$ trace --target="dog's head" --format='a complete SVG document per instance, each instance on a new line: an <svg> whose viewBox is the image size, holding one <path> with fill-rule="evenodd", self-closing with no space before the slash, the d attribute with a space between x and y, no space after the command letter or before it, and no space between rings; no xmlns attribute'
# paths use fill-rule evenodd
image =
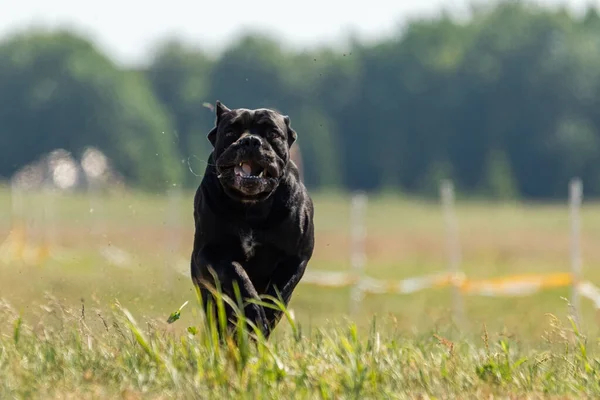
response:
<svg viewBox="0 0 600 400"><path fill-rule="evenodd" d="M215 163L218 178L227 195L236 200L244 202L257 202L265 200L274 192L285 173L290 157L290 146L295 142L297 135L290 125L289 117L269 109L229 109L217 100L216 105L216 126L208 133L208 139L213 147L213 159Z"/></svg>

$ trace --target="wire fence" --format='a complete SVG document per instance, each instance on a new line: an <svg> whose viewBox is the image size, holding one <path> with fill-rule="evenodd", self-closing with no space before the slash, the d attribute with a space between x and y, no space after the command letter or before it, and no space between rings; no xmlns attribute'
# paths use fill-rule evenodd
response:
<svg viewBox="0 0 600 400"><path fill-rule="evenodd" d="M350 269L346 272L308 269L300 284L332 288L350 288L349 308L351 314L357 314L360 310L365 294L409 294L428 289L439 288L449 288L452 292L452 303L453 317L457 323L465 323L467 319L464 307L464 296L485 296L494 297L531 295L546 289L571 286L571 303L574 316L578 322L580 318L580 296L591 300L596 308L600 310L600 289L583 277L581 246L581 227L580 212L583 196L582 181L576 178L569 183L570 244L570 272L550 272L543 274L522 274L486 279L472 279L463 274L459 224L455 209L455 196L453 183L447 179L440 184L440 201L443 215L447 261L445 267L441 265L440 272L428 275L411 277L400 280L375 279L368 275L368 263L365 242L367 235L365 219L369 202L368 196L361 192L351 195L350 222L351 252L349 256ZM11 225L8 235L0 245L0 262L8 265L18 263L40 265L49 259L64 263L77 263L76 250L62 247L56 243L57 221L53 211L57 201L51 190L42 189L39 204L26 206L27 193L22 188L13 185L10 190L11 202ZM183 216L178 206L181 202L182 191L176 187L167 192L165 229L171 232L164 245L170 257L167 262L171 268L175 258L176 269L185 275L189 275L189 261L180 255L183 238L175 228L181 225ZM97 187L90 185L88 191L90 213L98 217L90 219L89 230L92 236L99 237L106 229L101 213L103 205L97 193ZM114 242L109 245L98 245L97 252L107 263L118 266L127 266L133 262L133 255ZM43 221L45 228L37 230L25 227L26 213L33 213L35 221Z"/></svg>
<svg viewBox="0 0 600 400"><path fill-rule="evenodd" d="M578 323L580 318L580 295L591 300L596 308L600 310L600 289L592 283L583 279L582 271L580 210L583 196L583 186L580 179L574 178L569 185L571 268L571 272L551 272L543 274L522 274L486 279L470 279L461 271L461 252L458 222L455 211L455 199L453 183L449 180L441 181L440 194L445 223L447 259L446 270L435 274L408 278L397 281L374 279L365 275L365 266L364 241L365 237L364 216L366 211L367 197L363 192L353 195L351 215L353 238L352 269L351 273L313 270L306 273L302 282L323 287L353 287L350 299L352 313L358 313L363 294L409 294L428 289L450 287L452 291L452 306L454 321L464 324L466 320L463 297L469 295L496 297L532 295L546 289L572 286L571 301L573 316Z"/></svg>

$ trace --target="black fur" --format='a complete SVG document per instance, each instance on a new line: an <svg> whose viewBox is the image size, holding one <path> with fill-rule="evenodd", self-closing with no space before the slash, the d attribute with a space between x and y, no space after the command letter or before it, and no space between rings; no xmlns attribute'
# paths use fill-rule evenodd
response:
<svg viewBox="0 0 600 400"><path fill-rule="evenodd" d="M213 147L203 179L195 195L194 204L195 233L191 264L191 273L194 284L199 287L205 306L211 295L204 284L215 285L210 269L217 277L224 293L234 299L233 282L237 282L245 299L268 295L282 298L287 306L296 286L302 278L314 249L313 203L300 179L297 167L290 159L289 150L297 137L288 117L269 109L229 109L217 101L216 110L216 125L207 136ZM282 312L248 303L244 309L246 317L260 328L265 336L269 336L281 317ZM262 177L249 177L241 175L240 162L247 162L255 171L264 170ZM230 308L227 317L234 321Z"/></svg>

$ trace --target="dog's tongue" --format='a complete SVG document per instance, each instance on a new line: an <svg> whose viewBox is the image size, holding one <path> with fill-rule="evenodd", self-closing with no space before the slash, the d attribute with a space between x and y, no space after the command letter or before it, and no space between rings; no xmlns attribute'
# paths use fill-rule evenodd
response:
<svg viewBox="0 0 600 400"><path fill-rule="evenodd" d="M243 174L247 176L251 175L252 171L252 168L250 164L246 162L243 162L241 166Z"/></svg>
<svg viewBox="0 0 600 400"><path fill-rule="evenodd" d="M235 166L234 170L236 175L239 176L246 177L255 176L257 171L253 171L253 168L256 169L257 165L252 163L252 161L245 161ZM261 175L259 176L262 176L262 172Z"/></svg>

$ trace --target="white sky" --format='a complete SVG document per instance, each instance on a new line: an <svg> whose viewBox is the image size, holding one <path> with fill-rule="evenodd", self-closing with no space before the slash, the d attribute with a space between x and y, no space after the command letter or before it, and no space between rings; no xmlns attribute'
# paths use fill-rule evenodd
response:
<svg viewBox="0 0 600 400"><path fill-rule="evenodd" d="M48 27L65 26L75 27L96 41L116 61L127 63L143 61L157 40L169 36L177 36L209 50L218 50L242 31L249 28L271 32L295 46L309 46L320 43L333 43L345 37L352 30L368 40L392 33L407 17L432 14L444 8L457 12L463 12L471 1L465 0L337 0L182 0L157 1L141 0L108 0L93 2L82 0L0 0L0 38L16 29L22 29L32 25ZM547 4L567 4L578 11L588 4L599 4L600 0L537 0Z"/></svg>

